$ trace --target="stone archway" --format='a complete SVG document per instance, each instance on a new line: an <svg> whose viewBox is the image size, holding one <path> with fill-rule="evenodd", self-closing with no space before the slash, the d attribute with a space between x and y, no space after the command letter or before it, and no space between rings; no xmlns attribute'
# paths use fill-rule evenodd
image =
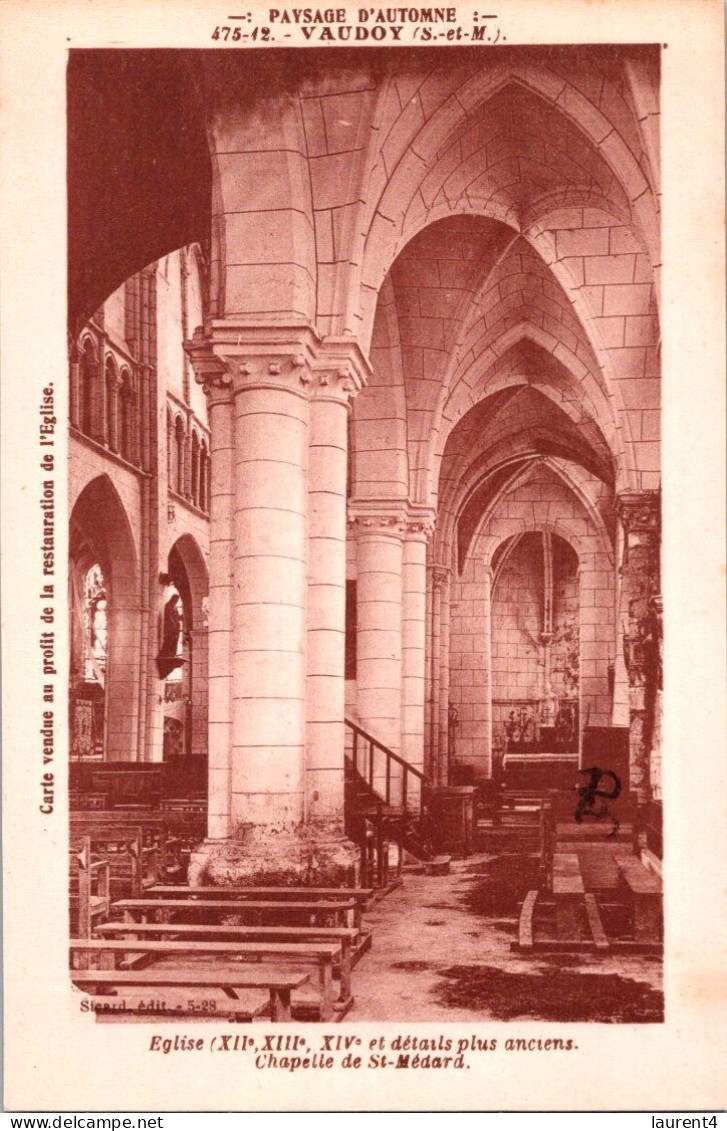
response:
<svg viewBox="0 0 727 1131"><path fill-rule="evenodd" d="M73 659L71 674L71 725L73 729L75 714L89 698L84 699L84 687L89 693L93 682L103 691L103 725L102 758L107 761L134 761L138 759L139 741L141 606L137 558L131 527L121 499L107 474L91 481L81 492L72 510L70 525L71 630ZM96 563L99 567L106 595L107 643L103 679L83 680L84 673L74 663L83 653L84 639L82 579ZM73 751L74 739L72 730L71 747Z"/></svg>
<svg viewBox="0 0 727 1131"><path fill-rule="evenodd" d="M172 673L175 678L166 680L164 697L165 735L165 761L172 748L166 737L176 734L182 743L174 742L174 753L200 756L206 759L208 750L208 676L207 601L209 589L208 571L200 549L192 534L183 534L172 546L168 559L168 577L181 598L183 610L182 622L184 666Z"/></svg>

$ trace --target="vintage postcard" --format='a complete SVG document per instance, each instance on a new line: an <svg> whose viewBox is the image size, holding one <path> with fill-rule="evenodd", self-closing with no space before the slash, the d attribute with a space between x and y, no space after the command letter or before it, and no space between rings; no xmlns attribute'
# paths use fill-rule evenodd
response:
<svg viewBox="0 0 727 1131"><path fill-rule="evenodd" d="M3 595L5 1107L15 1111L704 1110L724 1107L727 999L725 966L723 30L719 3L512 0L423 7L80 2L36 2L3 7Z"/></svg>

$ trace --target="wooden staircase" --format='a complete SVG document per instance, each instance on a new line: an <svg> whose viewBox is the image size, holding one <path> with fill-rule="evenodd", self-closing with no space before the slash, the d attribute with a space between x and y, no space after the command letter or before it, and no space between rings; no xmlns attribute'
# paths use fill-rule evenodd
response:
<svg viewBox="0 0 727 1131"><path fill-rule="evenodd" d="M399 883L405 853L422 862L433 861L428 809L431 786L425 775L351 720L346 719L347 744L345 763L345 813L346 835L359 846L361 862L361 885L385 890ZM392 863L392 849L395 859Z"/></svg>

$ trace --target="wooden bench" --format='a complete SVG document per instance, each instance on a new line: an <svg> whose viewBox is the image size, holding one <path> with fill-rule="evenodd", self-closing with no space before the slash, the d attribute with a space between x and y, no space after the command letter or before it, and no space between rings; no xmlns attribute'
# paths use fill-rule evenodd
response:
<svg viewBox="0 0 727 1131"><path fill-rule="evenodd" d="M94 995L108 993L129 987L146 987L151 991L164 993L170 989L219 988L227 997L230 1015L235 1013L236 990L262 987L269 992L271 1019L275 1022L291 1021L291 993L309 979L307 974L261 969L252 973L249 968L226 966L213 969L207 966L195 968L174 966L140 970L95 970L71 971L71 977L74 984Z"/></svg>
<svg viewBox="0 0 727 1131"><path fill-rule="evenodd" d="M580 911L585 893L578 857L575 853L557 853L553 854L553 876L552 887L556 909L556 930L559 939L577 939L580 934Z"/></svg>
<svg viewBox="0 0 727 1131"><path fill-rule="evenodd" d="M154 916L157 922L170 922L179 915L206 916L208 922L219 922L223 915L248 916L254 915L260 918L274 916L282 917L285 921L284 925L295 925L291 918L306 916L315 925L328 918L333 921L331 925L346 926L351 925L347 920L355 915L357 903L354 899L336 901L322 900L262 900L189 898L185 899L141 898L118 901L112 905L114 910L123 913L126 922L149 922L149 916Z"/></svg>
<svg viewBox="0 0 727 1131"><path fill-rule="evenodd" d="M196 899L265 900L283 901L353 899L356 904L353 914L354 925L360 929L362 914L375 894L373 888L297 887L256 887L188 886L156 884L146 893L149 898L172 899Z"/></svg>
<svg viewBox="0 0 727 1131"><path fill-rule="evenodd" d="M357 955L354 949L357 939L357 930L351 927L289 927L145 923L105 923L97 926L96 933L104 938L118 939L147 940L183 939L216 941L229 940L247 942L255 941L292 943L299 942L334 942L341 947L340 974L340 1001L349 1002L352 997L352 971Z"/></svg>
<svg viewBox="0 0 727 1131"><path fill-rule="evenodd" d="M659 942L662 934L662 884L660 879L645 867L636 856L618 855L615 860L633 903L633 916L634 938L637 942L650 943Z"/></svg>
<svg viewBox="0 0 727 1131"><path fill-rule="evenodd" d="M75 970L79 969L78 960L82 962L89 956L95 956L95 965L102 969L117 969L119 959L131 966L131 955L136 954L142 959L169 955L196 958L202 956L237 958L253 963L259 962L315 965L318 971L320 992L320 1020L329 1021L334 1014L333 971L334 961L341 962L341 944L334 942L292 942L194 941L170 940L158 941L126 939L122 941L70 939L71 968ZM141 966L137 958L136 968Z"/></svg>
<svg viewBox="0 0 727 1131"><path fill-rule="evenodd" d="M110 883L110 866L108 860L93 856L90 837L72 839L70 853L70 871L69 884L71 919L72 926L75 919L77 932L84 937L90 937L93 929L100 922L108 918L111 904Z"/></svg>

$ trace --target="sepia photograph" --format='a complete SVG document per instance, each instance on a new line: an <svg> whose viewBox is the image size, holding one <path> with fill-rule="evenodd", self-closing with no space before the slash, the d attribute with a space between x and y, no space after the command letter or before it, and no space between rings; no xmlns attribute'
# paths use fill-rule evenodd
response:
<svg viewBox="0 0 727 1131"><path fill-rule="evenodd" d="M514 1110L588 1107L575 1082L623 1061L621 1095L660 1110L657 1078L684 1102L716 1102L725 1032L706 1021L724 1000L723 880L724 704L713 646L723 607L712 605L712 538L702 523L709 489L718 506L717 451L700 421L723 417L723 327L703 331L723 284L723 258L680 230L680 216L718 232L724 184L708 196L679 105L678 65L690 67L689 107L699 100L699 56L677 39L678 5L647 0L621 25L579 0L560 5L553 26L542 3L528 32L511 7L337 8L150 6L149 28L109 3L79 16L71 0L46 53L57 119L44 118L55 162L46 185L17 160L18 193L53 194L48 259L20 294L55 292L45 349L5 427L5 600L29 591L34 628L3 624L4 649L30 641L31 671L5 674L5 803L6 1019L16 1108L43 1109L38 1077L48 1063L57 1105L217 1111L274 1110L487 1110L531 1077ZM33 507L25 572L8 558L27 502ZM55 1047L33 1065L17 1042L47 1026ZM22 361L20 318L11 330L10 374L20 389ZM717 5L699 2L698 35L717 25ZM603 1079L592 1102L607 1111L618 1102ZM694 178L694 215L679 212L688 177ZM711 288L700 322L695 277ZM126 1065L126 1092L107 1075Z"/></svg>
<svg viewBox="0 0 727 1131"><path fill-rule="evenodd" d="M68 68L70 400L69 404L70 780L71 977L92 1010L123 1020L214 1012L287 1019L661 1021L662 922L659 210L659 46L599 46L434 52L253 52L244 62L224 52L70 51Z"/></svg>

